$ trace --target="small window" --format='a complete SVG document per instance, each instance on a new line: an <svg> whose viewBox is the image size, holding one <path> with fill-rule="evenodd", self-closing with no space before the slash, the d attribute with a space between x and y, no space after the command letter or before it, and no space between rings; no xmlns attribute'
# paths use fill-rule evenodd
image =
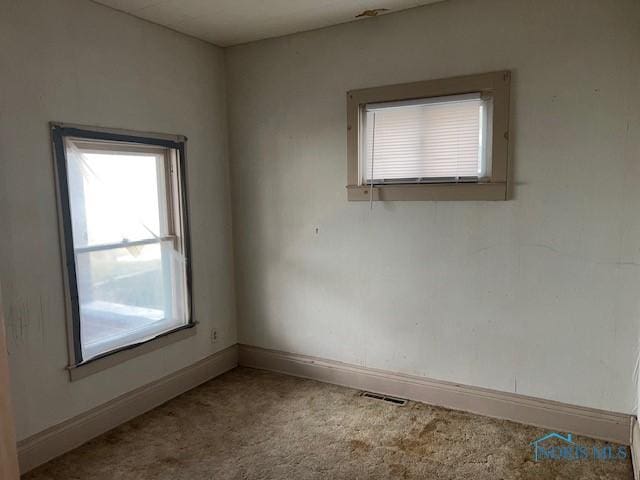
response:
<svg viewBox="0 0 640 480"><path fill-rule="evenodd" d="M507 193L508 95L510 75L506 72L352 91L348 93L349 200L505 200Z"/></svg>
<svg viewBox="0 0 640 480"><path fill-rule="evenodd" d="M482 99L480 93L394 102L365 104L363 136L363 144L360 161L364 184L442 183L475 182L487 179L487 135L490 116L491 98Z"/></svg>
<svg viewBox="0 0 640 480"><path fill-rule="evenodd" d="M65 245L66 274L71 322L72 364L78 365L145 342L191 325L190 286L184 166L184 139L177 137L173 139L158 138L53 125L53 134L61 216Z"/></svg>

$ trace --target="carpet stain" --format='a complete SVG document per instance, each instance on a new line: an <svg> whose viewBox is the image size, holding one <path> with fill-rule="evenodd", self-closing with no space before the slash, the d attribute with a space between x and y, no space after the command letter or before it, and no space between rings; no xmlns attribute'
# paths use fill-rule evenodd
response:
<svg viewBox="0 0 640 480"><path fill-rule="evenodd" d="M628 448L625 458L606 461L586 460L575 461L559 460L534 461L530 442L549 432L543 429L412 402L400 407L364 398L352 389L246 368L237 368L105 434L25 475L22 480L314 480L427 479L450 480L532 480L536 479L629 480L633 478ZM606 443L582 437L573 437L576 442L589 448L603 448Z"/></svg>
<svg viewBox="0 0 640 480"><path fill-rule="evenodd" d="M406 479L410 477L408 477L408 471L406 467L400 464L392 464L389 466L390 478Z"/></svg>
<svg viewBox="0 0 640 480"><path fill-rule="evenodd" d="M351 449L354 453L359 454L357 453L367 452L371 450L371 445L363 441L359 440L349 440L349 445Z"/></svg>

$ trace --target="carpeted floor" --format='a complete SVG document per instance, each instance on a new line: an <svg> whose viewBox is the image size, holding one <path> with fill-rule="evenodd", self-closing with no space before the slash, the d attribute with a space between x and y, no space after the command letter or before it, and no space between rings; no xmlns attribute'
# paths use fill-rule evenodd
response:
<svg viewBox="0 0 640 480"><path fill-rule="evenodd" d="M355 390L247 368L238 368L183 395L144 415L35 470L23 478L30 480L130 480L317 479L471 479L475 480L518 479L632 479L632 472L626 449L627 460L534 460L530 442L548 432L541 429L411 402L404 406L395 406L362 397ZM577 437L573 440L590 449L605 443Z"/></svg>

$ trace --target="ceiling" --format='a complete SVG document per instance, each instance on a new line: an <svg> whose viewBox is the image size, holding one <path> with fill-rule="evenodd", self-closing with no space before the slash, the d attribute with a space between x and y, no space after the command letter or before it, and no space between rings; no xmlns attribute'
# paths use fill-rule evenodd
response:
<svg viewBox="0 0 640 480"><path fill-rule="evenodd" d="M441 0L93 0L100 3L144 19L221 46L229 46L328 26L356 20L356 16L366 10L381 8L389 9L384 14L436 2Z"/></svg>

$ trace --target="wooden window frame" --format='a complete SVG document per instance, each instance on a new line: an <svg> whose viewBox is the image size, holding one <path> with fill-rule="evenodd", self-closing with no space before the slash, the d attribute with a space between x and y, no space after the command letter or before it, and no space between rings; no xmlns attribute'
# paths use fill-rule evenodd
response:
<svg viewBox="0 0 640 480"><path fill-rule="evenodd" d="M186 176L186 137L179 135L158 134L50 122L57 192L57 198L65 295L69 360L68 369L71 381L80 379L161 347L196 334L196 322L193 317L190 236ZM164 158L168 222L169 230L167 238L180 243L185 260L187 297L188 306L186 323L146 340L114 349L87 360L83 360L80 339L80 315L75 260L75 250L72 231L65 141L68 137L93 149L115 152L120 145L127 152L138 152L152 151L156 154L163 152ZM87 250L115 248L118 244L95 246ZM150 243L145 240L138 242L127 242L126 246ZM178 229L182 235L178 238Z"/></svg>
<svg viewBox="0 0 640 480"><path fill-rule="evenodd" d="M510 195L509 162L509 120L511 72L505 70L480 74L353 90L347 93L347 158L348 176L347 195L348 201L412 201L458 200L462 201L483 200L508 200ZM446 96L473 93L492 96L493 105L492 126L491 173L488 180L471 183L417 183L378 185L361 184L359 151L362 138L362 114L365 104Z"/></svg>

